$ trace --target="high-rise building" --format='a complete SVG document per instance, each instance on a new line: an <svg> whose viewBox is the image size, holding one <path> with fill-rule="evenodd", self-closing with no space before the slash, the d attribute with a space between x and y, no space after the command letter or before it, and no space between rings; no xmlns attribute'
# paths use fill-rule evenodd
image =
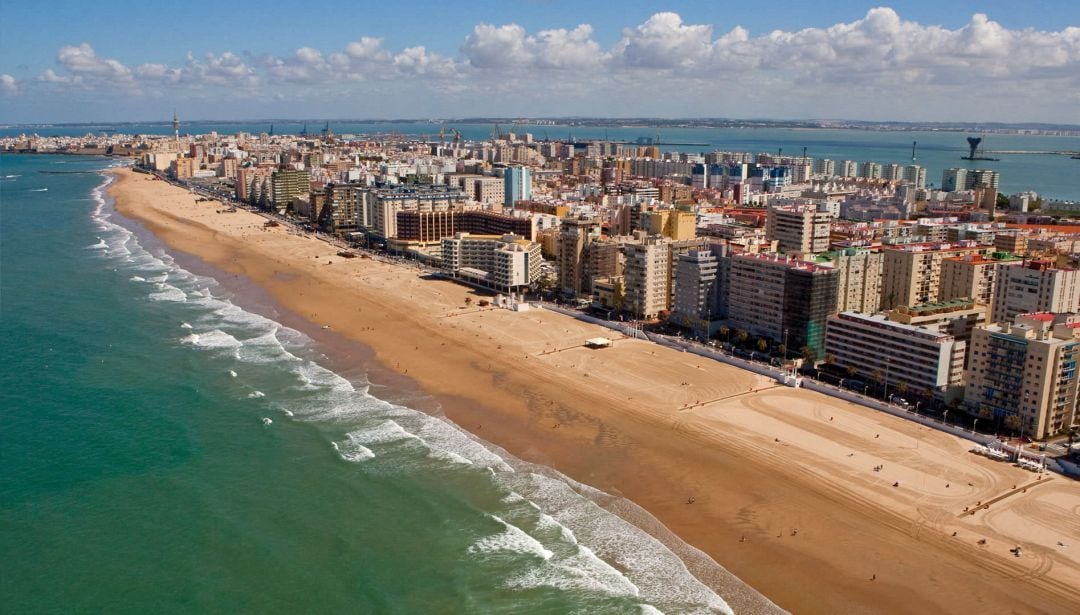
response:
<svg viewBox="0 0 1080 615"><path fill-rule="evenodd" d="M945 258L974 254L986 255L992 248L976 245L972 242L961 242L957 244L932 244L922 243L890 247L883 250L882 281L881 287L882 307L887 310L901 305L912 306L936 301L940 298L941 264Z"/></svg>
<svg viewBox="0 0 1080 615"><path fill-rule="evenodd" d="M294 197L308 194L311 188L310 175L307 170L276 170L271 177L271 194L270 203L273 208L282 213Z"/></svg>
<svg viewBox="0 0 1080 615"><path fill-rule="evenodd" d="M943 171L941 183L941 189L949 192L962 190L966 189L967 183L967 178L968 170L965 168L948 168Z"/></svg>
<svg viewBox="0 0 1080 615"><path fill-rule="evenodd" d="M858 169L858 178L878 179L882 178L882 165L875 162L864 162L859 164Z"/></svg>
<svg viewBox="0 0 1080 615"><path fill-rule="evenodd" d="M966 375L965 401L968 411L981 418L998 421L998 425L1036 439L1046 438L1063 432L1077 420L1077 362L1080 357L1080 324L1075 314L1036 313L1016 316L1012 324L1004 322L975 329L972 336L969 364Z"/></svg>
<svg viewBox="0 0 1080 615"><path fill-rule="evenodd" d="M926 187L926 168L919 165L908 165L904 170L903 179L920 189Z"/></svg>
<svg viewBox="0 0 1080 615"><path fill-rule="evenodd" d="M1056 268L1051 260L1033 260L1001 269L996 284L990 316L990 322L1010 322L1019 314L1038 312L1048 312L1059 313L1080 311L1080 270Z"/></svg>
<svg viewBox="0 0 1080 615"><path fill-rule="evenodd" d="M858 175L858 165L856 162L849 160L845 160L840 163L838 175L842 177L853 178Z"/></svg>
<svg viewBox="0 0 1080 615"><path fill-rule="evenodd" d="M766 238L778 241L778 248L781 252L802 255L823 253L829 250L831 215L828 211L818 211L814 205L773 206L767 212Z"/></svg>
<svg viewBox="0 0 1080 615"><path fill-rule="evenodd" d="M734 328L742 329L752 334L766 336L779 342L786 342L790 350L796 352L805 346L812 348L817 358L823 358L826 318L835 311L838 276L835 269L774 254L739 254L731 257L727 296L728 322Z"/></svg>
<svg viewBox="0 0 1080 615"><path fill-rule="evenodd" d="M881 314L862 314L851 311L829 316L825 351L830 354L835 365L856 369L861 379L880 379L888 393L896 393L905 388L920 394L929 391L947 398L958 394L963 381L966 343L939 331L891 321Z"/></svg>
<svg viewBox="0 0 1080 615"><path fill-rule="evenodd" d="M814 170L815 174L827 177L831 177L836 175L836 164L834 160L828 159L819 159L815 161Z"/></svg>
<svg viewBox="0 0 1080 615"><path fill-rule="evenodd" d="M525 167L510 167L505 170L504 179L504 192L503 205L509 207L513 207L517 202L531 199L531 172L529 168Z"/></svg>
<svg viewBox="0 0 1080 615"><path fill-rule="evenodd" d="M526 287L539 278L542 260L540 244L515 235L472 235L468 233L457 233L452 237L442 238L441 243L443 268L453 274L498 290L514 290Z"/></svg>
<svg viewBox="0 0 1080 615"><path fill-rule="evenodd" d="M950 168L943 171L941 189L948 191L954 191L969 190L977 188L991 188L998 190L1001 176L999 172L987 169Z"/></svg>
<svg viewBox="0 0 1080 615"><path fill-rule="evenodd" d="M575 296L591 292L588 279L584 274L584 255L586 245L600 236L601 226L598 220L590 219L564 218L559 227L558 246L558 281L560 292L567 296Z"/></svg>
<svg viewBox="0 0 1080 615"><path fill-rule="evenodd" d="M719 260L711 250L703 249L694 249L685 254L679 255L675 267L674 285L675 289L671 320L679 325L700 333L709 333L709 325L718 315L718 278Z"/></svg>
<svg viewBox="0 0 1080 615"><path fill-rule="evenodd" d="M821 263L832 267L838 272L837 312L852 312L873 313L879 310L881 303L881 283L883 256L880 252L856 248L847 248L841 251L824 255L828 262Z"/></svg>
<svg viewBox="0 0 1080 615"><path fill-rule="evenodd" d="M652 319L670 308L670 265L671 251L669 245L671 239L661 236L650 236L644 238L641 242L624 244L625 265L623 274L624 286L624 309L635 317L643 319Z"/></svg>
<svg viewBox="0 0 1080 615"><path fill-rule="evenodd" d="M987 257L976 253L962 256L942 259L941 282L938 300L945 301L965 298L986 306L991 305L994 295L994 287L998 272L1003 267L1012 266L1020 263L1020 259L1007 254L993 254Z"/></svg>

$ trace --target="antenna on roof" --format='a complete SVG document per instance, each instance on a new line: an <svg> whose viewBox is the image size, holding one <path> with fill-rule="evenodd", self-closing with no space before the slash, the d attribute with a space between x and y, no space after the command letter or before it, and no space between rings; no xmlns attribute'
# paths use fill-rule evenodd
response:
<svg viewBox="0 0 1080 615"><path fill-rule="evenodd" d="M916 161L917 160L916 153L916 149L917 141L913 141L912 150L912 155L911 159L912 161Z"/></svg>

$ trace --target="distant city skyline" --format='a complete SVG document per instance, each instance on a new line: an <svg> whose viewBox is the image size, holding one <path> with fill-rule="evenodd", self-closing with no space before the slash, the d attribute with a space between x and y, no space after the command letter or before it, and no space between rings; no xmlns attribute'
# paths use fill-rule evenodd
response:
<svg viewBox="0 0 1080 615"><path fill-rule="evenodd" d="M1080 7L1071 2L896 3L890 8L846 0L815 8L783 1L763 12L701 2L570 3L559 1L440 3L426 0L410 4L409 12L338 2L312 9L293 5L221 6L196 2L162 8L127 2L73 6L60 3L5 3L0 11L0 123L168 120L175 107L183 118L218 120L259 117L352 117L357 118L492 117L744 117L789 119L838 118L862 120L1080 123Z"/></svg>

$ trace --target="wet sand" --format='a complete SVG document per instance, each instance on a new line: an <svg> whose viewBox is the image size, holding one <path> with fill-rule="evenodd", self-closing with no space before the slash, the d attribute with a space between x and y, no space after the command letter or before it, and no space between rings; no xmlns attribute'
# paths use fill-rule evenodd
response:
<svg viewBox="0 0 1080 615"><path fill-rule="evenodd" d="M974 608L997 612L1079 612L1080 575L1080 484L1061 477L1045 478L968 453L969 442L813 392L786 388L743 370L637 340L617 339L611 349L589 350L580 346L587 337L612 336L613 332L541 309L519 313L467 305L465 297L480 298L474 291L445 281L422 280L416 269L336 256L337 249L318 240L290 235L284 227L264 228L264 219L248 212L220 213L221 203L196 203L193 194L124 169L110 190L121 213L138 220L172 248L198 257L221 270L249 278L288 310L368 348L384 367L412 380L433 397L451 420L522 459L553 467L579 481L637 503L682 538L784 608L800 613L951 612ZM985 510L980 504L1005 495ZM1022 545L1021 558L1008 550Z"/></svg>

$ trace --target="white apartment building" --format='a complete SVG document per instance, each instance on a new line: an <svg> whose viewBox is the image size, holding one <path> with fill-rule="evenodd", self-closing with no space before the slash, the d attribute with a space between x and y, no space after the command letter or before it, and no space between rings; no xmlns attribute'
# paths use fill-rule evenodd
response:
<svg viewBox="0 0 1080 615"><path fill-rule="evenodd" d="M889 392L899 392L895 387L902 382L908 390L919 393L930 391L947 399L958 395L963 382L966 344L953 336L934 330L891 321L883 314L870 315L850 312L829 316L825 341L826 352L832 355L834 364L844 367L854 367L862 379L867 380L879 375Z"/></svg>
<svg viewBox="0 0 1080 615"><path fill-rule="evenodd" d="M990 322L1010 322L1019 314L1042 312L1063 313L1080 311L1080 270L1055 268L1050 260L1032 260L1023 264L1003 268L998 275L990 315Z"/></svg>
<svg viewBox="0 0 1080 615"><path fill-rule="evenodd" d="M441 243L443 269L453 274L485 285L498 290L512 290L526 287L539 278L542 260L540 244L515 235L472 235L468 233L457 233L454 237L442 238Z"/></svg>

